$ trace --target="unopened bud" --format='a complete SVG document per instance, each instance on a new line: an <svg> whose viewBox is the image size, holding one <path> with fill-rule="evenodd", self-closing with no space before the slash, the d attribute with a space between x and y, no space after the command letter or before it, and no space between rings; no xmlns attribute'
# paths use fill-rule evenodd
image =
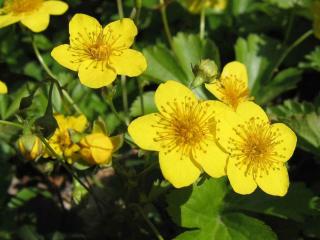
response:
<svg viewBox="0 0 320 240"><path fill-rule="evenodd" d="M216 78L218 75L218 68L215 62L209 59L204 59L206 60L201 60L199 64L195 65L192 70L195 76L195 78L191 85L193 88L197 87L205 83L209 83L216 79Z"/></svg>
<svg viewBox="0 0 320 240"><path fill-rule="evenodd" d="M26 134L19 138L18 142L18 146L21 153L27 160L34 160L38 158L42 155L44 151L44 147L42 142L41 142L40 138L34 135L30 134Z"/></svg>

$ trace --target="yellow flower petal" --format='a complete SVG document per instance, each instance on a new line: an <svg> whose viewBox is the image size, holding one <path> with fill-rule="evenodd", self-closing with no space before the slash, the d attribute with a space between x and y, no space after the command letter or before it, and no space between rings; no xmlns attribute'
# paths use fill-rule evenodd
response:
<svg viewBox="0 0 320 240"><path fill-rule="evenodd" d="M6 84L4 82L0 81L0 94L6 94L8 91Z"/></svg>
<svg viewBox="0 0 320 240"><path fill-rule="evenodd" d="M101 164L108 163L111 159L113 147L112 143L109 137L101 133L97 133L95 134L91 134L86 137L86 140L90 147L90 148L95 164Z"/></svg>
<svg viewBox="0 0 320 240"><path fill-rule="evenodd" d="M179 188L191 185L191 184L197 180L201 172L201 170L189 158L181 158L182 154L179 152L173 151L169 153L160 152L159 157L160 167L163 174L164 178L168 180L174 187Z"/></svg>
<svg viewBox="0 0 320 240"><path fill-rule="evenodd" d="M221 78L223 78L227 77L234 76L238 79L237 80L244 84L245 88L249 87L248 86L248 77L247 70L245 65L239 62L235 61L228 63L223 69L221 76Z"/></svg>
<svg viewBox="0 0 320 240"><path fill-rule="evenodd" d="M15 23L19 21L20 21L20 16L15 16L11 14L6 14L8 15L0 15L0 28L2 28Z"/></svg>
<svg viewBox="0 0 320 240"><path fill-rule="evenodd" d="M123 50L121 55L119 56L112 55L111 58L111 64L116 70L117 74L122 75L126 75L130 77L137 76L144 72L145 71L147 67L147 63L145 58L142 53L139 52L131 49L125 49L127 50Z"/></svg>
<svg viewBox="0 0 320 240"><path fill-rule="evenodd" d="M159 151L161 149L160 144L160 143L155 141L155 138L157 138L157 133L156 135L157 128L153 127L159 120L158 114L154 113L153 114L149 114L138 118L131 122L129 126L128 127L128 131L130 135L136 144L141 148L147 150L155 151Z"/></svg>
<svg viewBox="0 0 320 240"><path fill-rule="evenodd" d="M260 177L259 175L256 180L256 181L259 187L265 192L271 195L279 196L283 196L287 193L289 185L289 178L287 170L285 165L281 165L278 169L269 169L268 174L265 174Z"/></svg>
<svg viewBox="0 0 320 240"><path fill-rule="evenodd" d="M48 13L41 11L40 12L41 8L40 10L33 12L32 14L24 15L21 20L21 23L34 32L39 32L43 31L49 26L49 22L50 18Z"/></svg>
<svg viewBox="0 0 320 240"><path fill-rule="evenodd" d="M102 28L99 22L94 18L85 14L75 14L72 18L69 24L70 42L71 45L76 45L79 43L76 39L81 39L82 42L92 42L88 33L92 32L96 34L99 34L102 29Z"/></svg>
<svg viewBox="0 0 320 240"><path fill-rule="evenodd" d="M208 146L205 147L201 150L196 151L193 156L195 161L201 166L206 173L212 177L218 178L222 176L226 175L226 162L228 155L229 154L224 153L216 144L214 141L207 142Z"/></svg>
<svg viewBox="0 0 320 240"><path fill-rule="evenodd" d="M91 60L87 60L83 62L82 62L79 68L79 70L78 75L81 83L86 86L92 88L100 88L104 86L106 86L112 83L116 78L116 72L112 69L104 66L102 71L102 67L100 68L101 64L105 64L102 62L96 62Z"/></svg>
<svg viewBox="0 0 320 240"><path fill-rule="evenodd" d="M269 119L264 110L258 105L252 102L248 101L249 102L244 102L239 104L236 111L237 115L243 120L241 121L250 121L250 119L255 118L265 122L269 122Z"/></svg>
<svg viewBox="0 0 320 240"><path fill-rule="evenodd" d="M237 160L233 158L230 157L228 160L227 167L227 172L228 178L232 187L234 191L240 194L249 194L253 192L256 189L257 185L253 178L254 177L250 174L245 175L246 168L244 167L236 166Z"/></svg>
<svg viewBox="0 0 320 240"><path fill-rule="evenodd" d="M80 63L76 57L75 58L73 54L70 50L70 45L66 44L64 44L54 48L51 53L51 55L58 63L67 68L71 70L76 71L79 69Z"/></svg>
<svg viewBox="0 0 320 240"><path fill-rule="evenodd" d="M62 115L58 114L55 114L54 117L56 119L58 126L58 128L62 131L67 129L68 128L67 126L67 122L66 118Z"/></svg>
<svg viewBox="0 0 320 240"><path fill-rule="evenodd" d="M64 2L61 1L57 1L52 0L48 1L44 1L42 4L42 7L41 7L44 12L46 12L51 15L61 15L65 13L66 12L68 8L68 4Z"/></svg>
<svg viewBox="0 0 320 240"><path fill-rule="evenodd" d="M284 124L281 123L271 124L271 131L275 132L280 136L278 137L277 137L276 141L279 142L275 147L275 151L279 157L276 159L279 161L285 162L290 159L294 152L296 146L297 140L297 138L294 132L288 127Z"/></svg>
<svg viewBox="0 0 320 240"><path fill-rule="evenodd" d="M77 117L69 116L71 117L67 117L67 122L66 124L68 128L71 128L79 132L83 132L87 126L87 120L85 116L83 115L81 115Z"/></svg>
<svg viewBox="0 0 320 240"><path fill-rule="evenodd" d="M160 84L155 93L155 102L157 107L160 112L164 112L162 108L169 108L168 104L172 104L175 102L179 104L182 103L186 102L186 99L191 102L192 101L198 101L195 96L193 92L188 88L182 84L175 81L170 80L165 83Z"/></svg>
<svg viewBox="0 0 320 240"><path fill-rule="evenodd" d="M123 18L123 19L116 21L112 22L105 27L103 31L107 36L110 35L116 38L115 40L116 40L113 46L116 47L122 47L129 48L133 43L134 39L137 34L138 33L137 28L133 21L129 18Z"/></svg>

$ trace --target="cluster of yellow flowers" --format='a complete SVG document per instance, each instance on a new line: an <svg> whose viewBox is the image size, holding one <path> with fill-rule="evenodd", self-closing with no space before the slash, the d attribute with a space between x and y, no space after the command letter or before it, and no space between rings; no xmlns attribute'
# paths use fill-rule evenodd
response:
<svg viewBox="0 0 320 240"><path fill-rule="evenodd" d="M253 102L249 95L247 71L245 66L238 62L231 62L225 66L220 78L206 85L207 89L221 101L207 100L198 100L190 89L175 81L168 81L157 88L155 95L155 102L159 112L137 118L129 126L128 131L132 138L142 149L155 151L159 152L160 167L165 178L177 188L187 186L196 181L203 171L215 178L227 175L234 190L241 194L248 194L253 192L258 186L268 194L282 196L286 194L289 184L287 169L285 163L293 154L297 141L296 136L291 129L281 123L271 124L264 110Z"/></svg>
<svg viewBox="0 0 320 240"><path fill-rule="evenodd" d="M160 168L165 178L177 188L187 186L195 182L203 171L215 179L227 175L234 190L242 195L252 193L258 186L268 194L282 196L286 194L289 184L286 162L293 154L297 139L292 130L282 123L271 124L268 117L261 107L254 103L248 88L248 79L246 67L238 62L231 62L225 66L220 76L205 86L219 100L199 100L191 90L182 84L171 80L160 85L155 92L155 102L159 112L146 115L133 120L127 130L136 144L142 149L159 152ZM147 66L146 58L139 52L130 48L137 33L137 28L131 19L125 18L102 27L96 19L84 14L76 14L71 20L69 26L70 44L64 44L54 48L51 54L56 61L65 67L77 72L81 83L92 88L99 88L111 84L118 75L137 76L143 73ZM29 158L34 158L35 152L41 152L45 158L61 156L71 163L83 158L89 164L110 164L113 151L118 147L104 132L83 133L88 125L85 116L67 117L58 114L54 116L59 126L48 140L48 143L56 155L47 149L43 152L41 143L35 138L27 149L22 139L19 144L24 152L30 154ZM49 24L49 15L60 15L69 7L61 1L27 0L6 1L0 17L0 28L19 21L35 32L43 31ZM224 1L200 1L198 5L209 4L217 4ZM7 92L6 86L0 81L0 93ZM192 9L199 9L194 5Z"/></svg>
<svg viewBox="0 0 320 240"><path fill-rule="evenodd" d="M101 165L110 164L112 159L112 154L118 147L117 137L110 137L101 130L97 130L89 134L85 134L84 132L88 126L87 118L83 115L77 116L78 117L72 116L66 117L57 113L55 116L58 126L53 135L47 140L51 149L45 148L39 137L31 134L28 134L21 137L18 142L18 146L23 156L28 160L34 160L42 156L46 158L50 157L55 159L57 156L65 160L70 164L83 159L87 165L94 165L98 164Z"/></svg>

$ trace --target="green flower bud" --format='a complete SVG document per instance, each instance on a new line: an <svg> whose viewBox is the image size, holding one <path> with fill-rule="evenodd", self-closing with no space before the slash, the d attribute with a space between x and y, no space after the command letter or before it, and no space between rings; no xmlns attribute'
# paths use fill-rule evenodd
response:
<svg viewBox="0 0 320 240"><path fill-rule="evenodd" d="M199 64L195 65L192 70L195 76L195 78L191 85L193 88L197 87L203 84L204 83L209 83L216 79L216 78L218 75L218 68L215 62L209 59L204 59L206 60L201 60Z"/></svg>
<svg viewBox="0 0 320 240"><path fill-rule="evenodd" d="M28 160L34 160L38 158L42 155L44 151L44 147L42 142L41 141L37 136L30 134L26 134L19 138L18 143L18 147L22 155L23 156Z"/></svg>

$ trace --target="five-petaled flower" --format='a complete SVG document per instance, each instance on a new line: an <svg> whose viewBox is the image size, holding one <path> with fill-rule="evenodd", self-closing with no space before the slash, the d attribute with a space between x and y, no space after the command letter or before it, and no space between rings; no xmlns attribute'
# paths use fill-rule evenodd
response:
<svg viewBox="0 0 320 240"><path fill-rule="evenodd" d="M82 84L92 88L99 88L111 84L116 78L117 74L131 76L129 77L137 76L144 72L147 66L145 57L139 52L135 50L129 49L132 44L137 33L137 28L132 20L127 18L112 22L103 28L95 18L82 14L76 14L71 20L69 24L70 41L70 45L64 44L54 48L51 54L56 61L65 67L78 72L79 79Z"/></svg>
<svg viewBox="0 0 320 240"><path fill-rule="evenodd" d="M297 138L293 131L285 125L281 123L270 124L268 117L265 113L259 106L252 102L245 102L239 104L236 112L231 111L224 115L223 119L217 119L217 140L230 154L227 163L226 171L232 187L237 193L244 194L250 194L256 189L257 185L265 192L272 195L282 196L286 194L289 186L289 179L285 163L290 159L295 149Z"/></svg>
<svg viewBox="0 0 320 240"><path fill-rule="evenodd" d="M206 84L206 88L217 98L231 107L236 110L237 106L242 102L248 101L251 99L249 95L248 82L248 78L246 66L239 62L235 61L229 63L224 67L220 78L209 84Z"/></svg>
<svg viewBox="0 0 320 240"><path fill-rule="evenodd" d="M64 14L67 10L68 6L65 2L53 0L4 0L4 7L0 11L0 28L13 24L20 21L24 25L34 32L40 32L45 30L49 26L50 15L60 15Z"/></svg>
<svg viewBox="0 0 320 240"><path fill-rule="evenodd" d="M215 117L229 108L222 103L215 101L199 101L190 89L179 83L174 81L168 81L159 86L155 94L155 102L159 112L143 116L136 119L129 125L128 130L129 133L137 145L143 149L148 150L159 151L160 168L165 178L177 188L188 186L197 180L202 170L214 177L220 177L225 175L225 168L227 156L215 143Z"/></svg>
<svg viewBox="0 0 320 240"><path fill-rule="evenodd" d="M49 144L58 155L65 158L69 163L71 163L78 160L79 156L78 151L79 153L80 148L78 143L73 142L72 137L72 133L82 133L86 129L87 125L87 118L83 115L77 116L79 117L71 116L65 117L65 116L58 114L54 116L57 122L58 127L48 141ZM44 157L50 157L48 156L55 157L48 150Z"/></svg>

